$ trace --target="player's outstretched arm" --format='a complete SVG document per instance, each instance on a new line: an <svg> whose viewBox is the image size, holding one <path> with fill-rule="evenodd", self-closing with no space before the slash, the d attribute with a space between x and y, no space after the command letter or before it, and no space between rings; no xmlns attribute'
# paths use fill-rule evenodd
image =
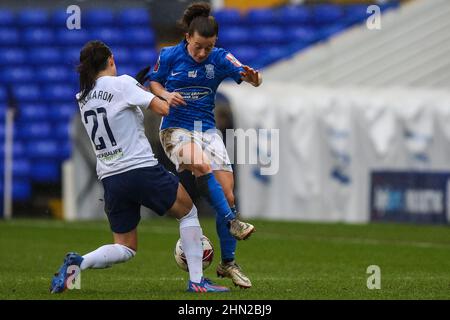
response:
<svg viewBox="0 0 450 320"><path fill-rule="evenodd" d="M177 92L170 92L166 91L164 87L158 82L154 81L150 81L150 91L155 95L161 97L166 100L169 106L173 106L186 105L186 103L182 96Z"/></svg>
<svg viewBox="0 0 450 320"><path fill-rule="evenodd" d="M157 96L155 96L151 101L149 105L149 108L154 112L162 116L167 116L169 113L169 104L165 101L161 99Z"/></svg>
<svg viewBox="0 0 450 320"><path fill-rule="evenodd" d="M246 65L241 66L243 67L244 71L241 71L240 73L242 77L241 79L244 81L249 83L256 87L260 86L262 82L262 76L260 72Z"/></svg>

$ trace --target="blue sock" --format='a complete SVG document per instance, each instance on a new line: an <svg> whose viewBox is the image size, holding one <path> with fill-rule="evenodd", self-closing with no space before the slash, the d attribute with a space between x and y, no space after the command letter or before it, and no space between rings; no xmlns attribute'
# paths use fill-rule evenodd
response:
<svg viewBox="0 0 450 320"><path fill-rule="evenodd" d="M237 240L230 234L229 229L227 223L225 223L216 218L216 228L218 236L219 236L221 252L221 257L223 262L232 262L235 258L235 252L237 244ZM235 207L232 207L233 214L236 216L236 211Z"/></svg>
<svg viewBox="0 0 450 320"><path fill-rule="evenodd" d="M215 210L216 212L216 221L218 220L223 221L226 226L227 222L235 218L235 215L229 206L221 186L215 178L212 172L197 178L198 188L202 196L205 196L208 201Z"/></svg>

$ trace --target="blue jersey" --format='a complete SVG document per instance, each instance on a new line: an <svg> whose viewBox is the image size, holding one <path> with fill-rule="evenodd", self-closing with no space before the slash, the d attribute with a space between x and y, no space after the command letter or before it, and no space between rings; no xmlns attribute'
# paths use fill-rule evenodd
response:
<svg viewBox="0 0 450 320"><path fill-rule="evenodd" d="M150 80L160 82L168 92L179 92L187 104L186 106L182 105L170 108L169 115L164 117L161 125L161 129L171 128L175 127L184 128L191 131L194 130L194 121L202 121L202 132L215 127L215 123L214 112L216 91L220 83L225 79L229 77L233 79L238 83L242 82L240 73L243 69L241 63L230 53L220 48L213 48L207 59L200 63L196 62L189 54L186 47L187 45L186 39L177 45L170 47L166 47L161 50L159 58L150 75Z"/></svg>

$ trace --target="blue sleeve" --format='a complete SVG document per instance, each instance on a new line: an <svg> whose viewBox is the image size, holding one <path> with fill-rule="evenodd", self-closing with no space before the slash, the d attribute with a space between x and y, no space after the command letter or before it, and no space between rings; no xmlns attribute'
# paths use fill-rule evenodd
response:
<svg viewBox="0 0 450 320"><path fill-rule="evenodd" d="M242 63L237 59L229 52L222 49L219 55L219 62L223 71L223 77L226 78L230 78L234 79L235 82L239 84L242 82L240 72L245 70L242 67Z"/></svg>
<svg viewBox="0 0 450 320"><path fill-rule="evenodd" d="M150 81L156 81L164 85L170 72L171 64L170 59L171 61L170 51L165 48L161 49L161 50L160 54L156 63L153 67L149 75L150 77Z"/></svg>

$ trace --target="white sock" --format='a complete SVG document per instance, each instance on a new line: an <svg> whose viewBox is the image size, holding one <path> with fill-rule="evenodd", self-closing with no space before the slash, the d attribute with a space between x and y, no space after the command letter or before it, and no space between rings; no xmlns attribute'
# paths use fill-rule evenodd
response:
<svg viewBox="0 0 450 320"><path fill-rule="evenodd" d="M80 269L83 270L90 268L98 269L111 267L114 264L125 262L135 256L136 252L128 247L118 244L111 244L102 246L95 250L83 256L83 260L80 266Z"/></svg>
<svg viewBox="0 0 450 320"><path fill-rule="evenodd" d="M179 220L180 224L180 231L181 241L182 247L186 257L188 266L190 279L192 282L199 283L203 275L203 268L202 264L203 252L201 240L202 232L198 218L197 214L197 210L194 204L190 212L185 216Z"/></svg>

